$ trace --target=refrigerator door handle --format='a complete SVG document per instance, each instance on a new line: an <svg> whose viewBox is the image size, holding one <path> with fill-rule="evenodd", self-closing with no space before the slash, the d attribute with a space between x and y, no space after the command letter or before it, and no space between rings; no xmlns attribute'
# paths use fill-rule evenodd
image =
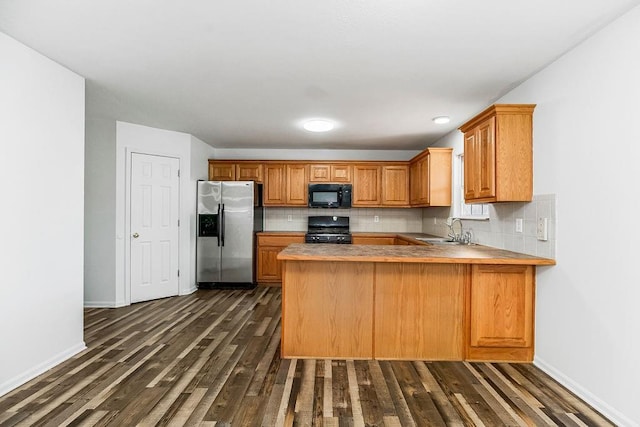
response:
<svg viewBox="0 0 640 427"><path fill-rule="evenodd" d="M221 232L221 218L220 205L218 205L218 209L217 218L218 219L217 224L218 229L216 230L217 246L220 247L221 245L221 238L220 240Z"/></svg>
<svg viewBox="0 0 640 427"><path fill-rule="evenodd" d="M224 204L222 204L221 222L220 221L221 227L221 238L222 246L224 247L225 227L225 217Z"/></svg>

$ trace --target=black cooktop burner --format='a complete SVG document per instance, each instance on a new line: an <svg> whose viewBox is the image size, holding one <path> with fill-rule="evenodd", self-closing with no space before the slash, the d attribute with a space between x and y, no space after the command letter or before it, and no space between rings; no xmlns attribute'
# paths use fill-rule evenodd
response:
<svg viewBox="0 0 640 427"><path fill-rule="evenodd" d="M349 229L349 217L329 216L310 216L308 219L308 230L305 236L305 243L343 243L347 244L351 243L351 235Z"/></svg>

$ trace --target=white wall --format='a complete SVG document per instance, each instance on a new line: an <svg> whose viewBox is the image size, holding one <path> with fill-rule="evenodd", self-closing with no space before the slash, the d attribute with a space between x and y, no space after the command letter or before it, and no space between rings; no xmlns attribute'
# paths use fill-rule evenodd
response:
<svg viewBox="0 0 640 427"><path fill-rule="evenodd" d="M0 265L3 277L0 289L0 396L83 349L83 223L84 125L84 79L0 32L0 142L2 149L0 160L0 193L3 201L0 213L2 255Z"/></svg>
<svg viewBox="0 0 640 427"><path fill-rule="evenodd" d="M192 256L195 234L193 228L195 220L195 180L207 178L207 159L211 156L213 149L189 134L159 129L117 121L116 126L116 199L115 207L116 229L116 305L125 305L129 303L129 280L126 268L126 259L128 252L129 233L127 217L125 216L127 189L126 171L129 167L130 152L135 152L175 157L179 159L181 172L180 185L180 220L182 225L180 229L179 263L181 272L179 294L183 295L195 291L195 260ZM192 172L192 164L203 163Z"/></svg>
<svg viewBox="0 0 640 427"><path fill-rule="evenodd" d="M116 150L116 122L112 119L94 116L91 110L91 103L87 95L87 111L85 141L85 239L84 255L85 259L84 280L84 306L105 307L115 307L116 279L115 270L115 219Z"/></svg>
<svg viewBox="0 0 640 427"><path fill-rule="evenodd" d="M535 363L602 411L620 425L640 425L637 387L640 382L640 365L637 361L640 350L640 287L636 266L640 233L631 215L637 211L637 172L640 149L633 129L640 115L640 48L640 6L625 15L500 99L501 103L537 103L534 115L534 193L539 194L556 194L558 223L556 266L538 268L537 283L536 342Z"/></svg>
<svg viewBox="0 0 640 427"><path fill-rule="evenodd" d="M640 349L640 288L636 267L640 231L628 217L637 210L637 171L640 149L633 128L640 116L640 48L640 6L636 8L507 95L500 102L538 103L534 117L534 189L536 193L557 193L557 215L559 219L556 267L543 269L538 276L538 317L536 325L537 354L535 362L587 397L624 425L640 425L637 387L640 382L640 365L637 360Z"/></svg>

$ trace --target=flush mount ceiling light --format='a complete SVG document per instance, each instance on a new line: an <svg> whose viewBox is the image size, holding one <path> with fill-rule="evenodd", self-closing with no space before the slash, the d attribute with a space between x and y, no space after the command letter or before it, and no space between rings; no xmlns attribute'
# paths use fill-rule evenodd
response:
<svg viewBox="0 0 640 427"><path fill-rule="evenodd" d="M436 124L446 124L450 122L450 118L447 116L437 116L439 117L435 117L431 120Z"/></svg>
<svg viewBox="0 0 640 427"><path fill-rule="evenodd" d="M326 132L332 130L334 127L334 123L328 120L320 119L307 120L303 125L304 129L311 132Z"/></svg>

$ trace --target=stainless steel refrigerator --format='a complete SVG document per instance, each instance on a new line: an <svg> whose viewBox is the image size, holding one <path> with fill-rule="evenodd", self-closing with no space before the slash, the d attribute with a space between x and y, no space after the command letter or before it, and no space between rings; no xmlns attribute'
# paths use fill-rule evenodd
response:
<svg viewBox="0 0 640 427"><path fill-rule="evenodd" d="M256 282L255 277L255 233L262 230L263 214L261 202L261 186L251 181L198 181L197 203L198 226L196 252L196 280L199 288L227 287L240 288L252 287Z"/></svg>

